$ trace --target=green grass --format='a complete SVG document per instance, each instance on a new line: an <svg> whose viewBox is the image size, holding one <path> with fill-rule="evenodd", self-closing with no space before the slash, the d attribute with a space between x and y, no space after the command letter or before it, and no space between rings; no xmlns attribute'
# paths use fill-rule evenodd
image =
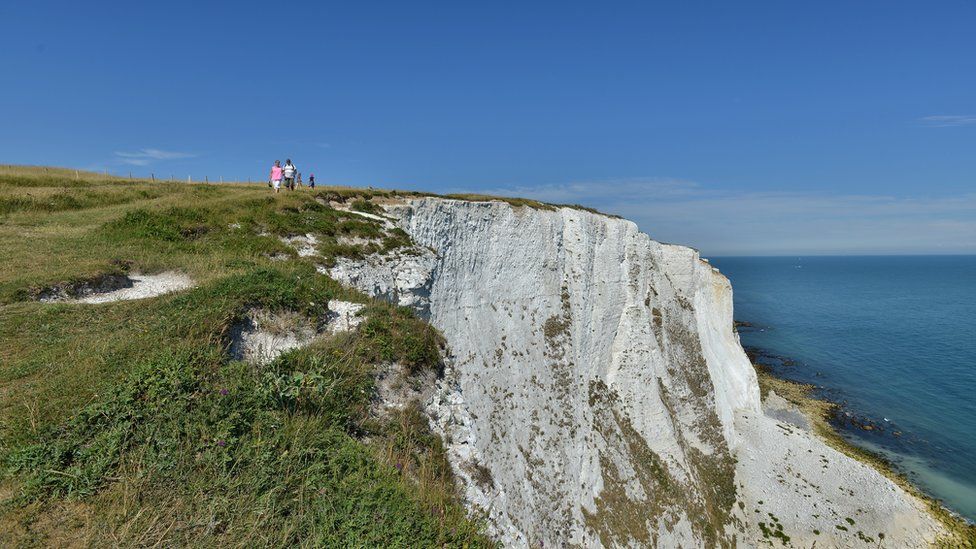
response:
<svg viewBox="0 0 976 549"><path fill-rule="evenodd" d="M123 180L65 170L0 170L0 310L0 546L182 545L205 546L491 546L461 505L444 451L416 404L383 418L369 413L375 365L396 360L415 372L439 368L443 337L409 311L373 301L316 272L315 262L409 245L406 234L383 235L377 223L321 204L332 193L352 202L383 195L332 188L272 195L261 185L193 185ZM366 303L364 323L354 332L317 339L311 346L285 354L262 369L229 359L230 329L254 308L295 313L320 322L333 297ZM197 282L194 289L144 300L93 305L37 302L40 291L112 273L181 271ZM300 258L278 237L309 233L318 236L320 259ZM380 239L372 248L339 245L342 236Z"/></svg>
<svg viewBox="0 0 976 549"><path fill-rule="evenodd" d="M527 207L535 209L551 211L560 208L570 208L615 218L620 218L620 216L610 214L606 214L595 209L577 204L564 204L548 203L526 198L510 197L503 197L471 193L457 193L444 196L450 198L469 201L499 201L507 203L515 207Z"/></svg>

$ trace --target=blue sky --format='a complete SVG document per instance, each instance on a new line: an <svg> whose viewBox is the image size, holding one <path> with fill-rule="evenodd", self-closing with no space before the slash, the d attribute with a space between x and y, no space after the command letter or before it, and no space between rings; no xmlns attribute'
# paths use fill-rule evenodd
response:
<svg viewBox="0 0 976 549"><path fill-rule="evenodd" d="M969 1L903 2L637 2L633 3L457 2L59 2L7 0L0 7L0 162L70 166L124 174L263 179L272 160L288 157L326 183L430 190L492 192L589 205L630 217L654 238L696 246L707 254L976 253L976 3Z"/></svg>

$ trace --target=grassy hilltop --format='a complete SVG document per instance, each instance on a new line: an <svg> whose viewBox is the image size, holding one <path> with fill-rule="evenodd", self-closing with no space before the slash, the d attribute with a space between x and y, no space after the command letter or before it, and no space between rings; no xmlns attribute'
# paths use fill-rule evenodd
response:
<svg viewBox="0 0 976 549"><path fill-rule="evenodd" d="M376 365L396 360L416 372L439 368L440 334L408 311L373 301L317 272L311 258L301 257L278 237L310 233L318 237L316 262L398 248L410 242L405 234L383 235L376 221L328 207L328 199L345 201L357 209L374 209L371 199L386 192L326 188L273 195L265 185L195 185L128 180L66 170L2 166L0 170L0 410L0 546L137 545L481 546L490 544L460 505L444 451L416 406L382 417L369 413ZM228 350L230 328L253 308L300 315L314 322L324 319L329 299L366 303L365 320L356 331L318 338L311 346L286 353L262 369L231 359ZM71 288L116 275L178 271L194 279L195 288L147 299L97 304L40 302L37 298L51 288Z"/></svg>

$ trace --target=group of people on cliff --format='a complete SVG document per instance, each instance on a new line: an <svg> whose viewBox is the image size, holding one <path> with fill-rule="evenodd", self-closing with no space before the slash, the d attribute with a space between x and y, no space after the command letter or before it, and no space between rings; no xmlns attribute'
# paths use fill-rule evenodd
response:
<svg viewBox="0 0 976 549"><path fill-rule="evenodd" d="M283 183L285 188L292 191L297 187L303 187L302 174L292 162L291 159L287 159L285 165L281 166L280 160L275 160L270 172L268 185L273 188L275 193L279 192ZM309 187L314 189L315 185L315 178L314 174L310 174L308 179Z"/></svg>

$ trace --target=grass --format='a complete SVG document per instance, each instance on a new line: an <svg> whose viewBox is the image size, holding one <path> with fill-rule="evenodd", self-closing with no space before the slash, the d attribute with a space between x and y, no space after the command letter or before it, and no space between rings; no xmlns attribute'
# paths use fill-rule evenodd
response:
<svg viewBox="0 0 976 549"><path fill-rule="evenodd" d="M85 188L29 187L11 186L0 177L0 202L8 208L0 217L0 247L9 253L0 267L0 304L28 300L38 289L67 281L82 280L117 271L117 265L124 260L131 269L151 272L177 266L199 281L208 281L219 275L241 272L250 266L266 263L264 256L295 253L277 237L316 232L324 246L335 246L340 236L380 237L378 224L351 213L334 210L314 200L329 190L270 196L263 187L242 185L202 185L101 182ZM43 194L66 197L50 203L38 197Z"/></svg>
<svg viewBox="0 0 976 549"><path fill-rule="evenodd" d="M0 168L0 246L5 252L0 277L0 546L180 545L209 546L491 546L461 505L443 448L415 404L385 418L370 414L375 365L396 360L415 372L439 368L443 337L407 310L372 301L316 272L315 263L370 250L336 244L341 236L381 239L383 249L409 245L407 235L385 235L376 222L322 205L330 192L355 202L375 195L331 188L273 195L262 185L194 185L123 180L69 170ZM321 320L333 298L366 303L364 322L357 331L318 339L312 346L285 354L262 369L228 358L230 328L255 307ZM194 289L144 300L90 305L40 303L35 299L43 290L115 273L183 271L197 283ZM320 258L301 258L278 237L310 233L318 237Z"/></svg>
<svg viewBox="0 0 976 549"><path fill-rule="evenodd" d="M830 423L830 418L838 404L810 396L815 387L778 378L761 365L755 365L763 399L772 390L798 407L811 422L815 434L833 448L850 457L866 463L876 469L913 496L924 502L932 516L944 525L948 533L934 544L941 548L976 548L976 525L970 524L948 510L939 502L921 491L902 474L894 469L891 463L882 456L852 444L842 437ZM854 520L847 518L847 522L853 526ZM842 525L837 525L837 529L846 530Z"/></svg>
<svg viewBox="0 0 976 549"><path fill-rule="evenodd" d="M373 199L389 199L403 197L441 196L447 198L477 202L492 201L504 202L515 207L526 207L542 210L551 211L561 208L570 208L615 218L620 216L601 212L594 208L578 204L567 204L549 203L532 199L515 197L506 197L473 193L456 193L445 195L438 195L426 192L333 186L323 187L316 187L316 191L321 191L319 195L328 201L350 203L353 209L369 213L376 213L380 210L374 210L375 204L363 203ZM0 164L0 176L8 186L44 187L42 186L69 187L103 185L107 182L137 184L159 184L164 183L184 185L184 180L165 180L133 179L87 171L53 167L10 165ZM243 182L228 182L222 184L243 184Z"/></svg>
<svg viewBox="0 0 976 549"><path fill-rule="evenodd" d="M515 207L527 207L541 210L552 211L562 208L569 208L588 212L613 218L621 218L620 216L601 212L596 209L577 204L566 204L548 203L526 198L510 197L503 197L472 193L456 193L447 195L444 197L454 199L479 202L484 201L501 201Z"/></svg>

